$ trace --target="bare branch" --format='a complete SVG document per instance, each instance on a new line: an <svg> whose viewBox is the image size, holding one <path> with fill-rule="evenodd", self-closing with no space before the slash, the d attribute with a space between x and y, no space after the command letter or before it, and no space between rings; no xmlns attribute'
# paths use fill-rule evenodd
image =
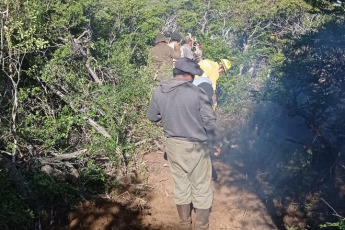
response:
<svg viewBox="0 0 345 230"><path fill-rule="evenodd" d="M105 128L100 125L95 121L93 119L86 115L83 115L83 118L101 134L106 137L109 138L111 138L111 136L105 129ZM61 91L57 90L54 86L50 85L49 87L53 90L53 92L57 95L71 107L74 112L78 113L78 110L74 108L74 107L72 104Z"/></svg>
<svg viewBox="0 0 345 230"><path fill-rule="evenodd" d="M64 161L70 161L68 160L74 159L82 155L87 152L87 149L82 149L71 153L58 155L54 157L41 157L36 159L39 160L42 165L54 163Z"/></svg>
<svg viewBox="0 0 345 230"><path fill-rule="evenodd" d="M335 214L335 216L342 218L345 218L341 216L340 216L333 207L329 204L322 198L321 199L326 205L332 209Z"/></svg>
<svg viewBox="0 0 345 230"><path fill-rule="evenodd" d="M202 20L199 24L201 25L201 32L204 33L205 33L208 22L209 24L210 19L208 18L210 14L209 15L209 11L211 7L211 1L209 0L205 9L205 12L203 16Z"/></svg>
<svg viewBox="0 0 345 230"><path fill-rule="evenodd" d="M84 64L87 70L96 83L102 85L103 83L100 79L96 73L91 67L91 60L95 60L94 59L91 54L89 44L91 40L91 33L89 29L87 29L77 38L73 39L71 44L75 51L79 51L83 56L85 60L85 62ZM83 48L83 45L86 46L86 52ZM87 37L83 37L86 35L87 35Z"/></svg>
<svg viewBox="0 0 345 230"><path fill-rule="evenodd" d="M10 155L8 156L12 156L12 153L10 153L6 151L0 150L0 153Z"/></svg>

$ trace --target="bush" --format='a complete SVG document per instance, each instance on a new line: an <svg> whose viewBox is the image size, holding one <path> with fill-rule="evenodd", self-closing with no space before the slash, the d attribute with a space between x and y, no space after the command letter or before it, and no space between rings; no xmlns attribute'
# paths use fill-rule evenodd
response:
<svg viewBox="0 0 345 230"><path fill-rule="evenodd" d="M10 229L26 229L22 226L26 226L31 223L34 217L33 211L26 205L22 197L19 196L17 191L8 174L0 170L0 182L1 186L0 193L0 228L5 230Z"/></svg>

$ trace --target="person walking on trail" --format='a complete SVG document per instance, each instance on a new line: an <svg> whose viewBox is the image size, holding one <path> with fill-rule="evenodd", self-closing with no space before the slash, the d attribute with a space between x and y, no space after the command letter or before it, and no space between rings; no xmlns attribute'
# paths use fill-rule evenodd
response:
<svg viewBox="0 0 345 230"><path fill-rule="evenodd" d="M208 59L204 59L198 63L201 68L204 72L203 75L196 76L193 82L194 85L199 86L205 90L209 97L211 96L211 92L210 91L211 89L209 84L211 84L213 92L212 95L213 108L215 111L216 105L217 107L216 100L216 92L217 82L219 78L220 74L222 74L228 71L231 67L231 62L227 59L219 59L218 63L210 60Z"/></svg>
<svg viewBox="0 0 345 230"><path fill-rule="evenodd" d="M164 34L158 33L155 40L155 46L152 48L151 53L152 62L153 66L154 74L153 79L159 82L169 79L171 76L172 71L173 67L173 59L179 59L181 55L180 47L178 43L175 43L174 48L175 49L171 49L171 47L166 44L166 42L167 38L163 35Z"/></svg>
<svg viewBox="0 0 345 230"><path fill-rule="evenodd" d="M148 108L147 115L149 120L155 122L162 121L164 134L167 138L166 145L166 150L168 163L174 182L174 199L180 220L180 225L183 230L192 230L191 203L196 210L195 230L209 229L209 215L213 200L213 192L211 186L211 161L209 153L210 148L216 157L221 154L221 147L220 138L216 123L216 117L205 92L200 88L192 84L195 75L202 75L203 71L198 64L187 58L181 58L176 63L173 72L174 78L159 84L153 95Z"/></svg>
<svg viewBox="0 0 345 230"><path fill-rule="evenodd" d="M179 45L182 39L181 35L176 32L173 32L170 36L170 41L168 45L169 46L173 49L178 46L179 48ZM175 62L176 64L177 59L173 58L173 67L175 67Z"/></svg>

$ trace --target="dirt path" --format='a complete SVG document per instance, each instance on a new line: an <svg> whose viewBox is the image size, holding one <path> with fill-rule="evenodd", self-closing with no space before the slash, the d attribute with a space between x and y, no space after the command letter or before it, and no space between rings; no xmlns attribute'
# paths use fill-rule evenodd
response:
<svg viewBox="0 0 345 230"><path fill-rule="evenodd" d="M54 227L50 229L109 230L172 230L179 229L177 212L173 199L173 181L166 161L163 157L163 153L150 153L145 155L143 159L148 171L147 182L136 187L111 196L99 197L83 203L68 214L68 224L61 227ZM228 151L226 149L220 157L212 159L215 173L215 180L213 184L214 190L214 203L210 217L210 228L214 230L231 230L235 229L248 230L263 230L278 229L273 222L270 215L266 209L267 205L262 202L262 198L257 197L258 192L255 185L245 172L247 170L242 161L243 157L240 150L232 149Z"/></svg>
<svg viewBox="0 0 345 230"><path fill-rule="evenodd" d="M289 116L285 110L277 105L267 102L262 103L251 120L242 127L237 127L229 120L222 118L223 126L227 131L224 136L229 144L223 148L223 152L220 157L212 159L216 178L213 184L214 192L214 202L210 218L210 226L212 230L228 230L239 229L244 230L303 229L318 229L319 221L324 222L324 215L332 216L333 212L327 212L328 206L324 205L317 209L319 197L322 192L321 188L313 193L307 192L310 188L308 184L309 176L315 176L313 173L300 176L300 171L295 175L295 170L301 168L301 162L294 160L293 155L305 152L304 146L288 141L292 139L302 143L309 143L314 139L304 124L303 118ZM111 230L169 230L178 229L179 220L173 198L173 181L166 161L162 152L150 152L144 155L142 164L148 172L139 185L132 184L117 194L109 194L105 197L88 201L82 204L69 214L69 220L66 228L50 228L54 229ZM322 194L330 194L326 200L336 199L331 194L332 186ZM332 205L340 210L342 208L336 206L344 203L334 201ZM300 197L300 191L304 191L305 199ZM310 224L317 227L309 228ZM323 188L330 187L323 184Z"/></svg>
<svg viewBox="0 0 345 230"><path fill-rule="evenodd" d="M249 230L261 230L277 229L260 198L257 197L255 187L248 179L247 175L237 169L242 169L240 156L238 151L229 151L224 153L221 157L213 159L213 164L217 177L213 184L214 188L214 203L210 217L210 225L211 229L220 230L230 230L234 229ZM151 208L150 215L143 217L143 224L152 227L152 229L178 229L178 217L175 205L173 201L173 181L166 163L162 154L155 153L151 153L143 157L146 161L150 175L148 181L149 184L153 186L153 194L152 198L148 203Z"/></svg>
<svg viewBox="0 0 345 230"><path fill-rule="evenodd" d="M284 195L279 189L282 185L281 180L280 167L283 163L282 158L287 150L285 137L290 136L288 131L295 129L294 122L287 122L288 116L283 113L277 114L277 109L271 104L264 104L255 116L256 119L243 128L236 128L225 118L220 119L227 128L225 136L232 143L223 148L222 156L212 159L216 178L213 184L214 192L214 203L210 217L210 227L214 230L231 230L235 229L248 230L260 230L285 229L285 222L295 223L299 221L294 200L290 198L291 202L287 201ZM137 229L156 230L178 229L178 217L173 198L173 183L167 163L162 152L151 152L144 155L143 162L148 172L147 179L142 182L145 188L141 188L114 194L99 201L92 201L87 205L81 205L69 219L70 223L67 229L86 229L133 230ZM283 207L286 203L291 205L293 214L290 219L286 219L284 215L286 211ZM275 116L266 116L274 112ZM304 133L299 131L300 136Z"/></svg>

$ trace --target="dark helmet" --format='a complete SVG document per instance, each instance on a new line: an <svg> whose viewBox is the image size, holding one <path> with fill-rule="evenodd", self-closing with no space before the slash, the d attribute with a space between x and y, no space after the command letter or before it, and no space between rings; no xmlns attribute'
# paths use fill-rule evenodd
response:
<svg viewBox="0 0 345 230"><path fill-rule="evenodd" d="M171 39L171 41L176 41L180 42L182 40L182 36L176 32L173 32L170 37Z"/></svg>

